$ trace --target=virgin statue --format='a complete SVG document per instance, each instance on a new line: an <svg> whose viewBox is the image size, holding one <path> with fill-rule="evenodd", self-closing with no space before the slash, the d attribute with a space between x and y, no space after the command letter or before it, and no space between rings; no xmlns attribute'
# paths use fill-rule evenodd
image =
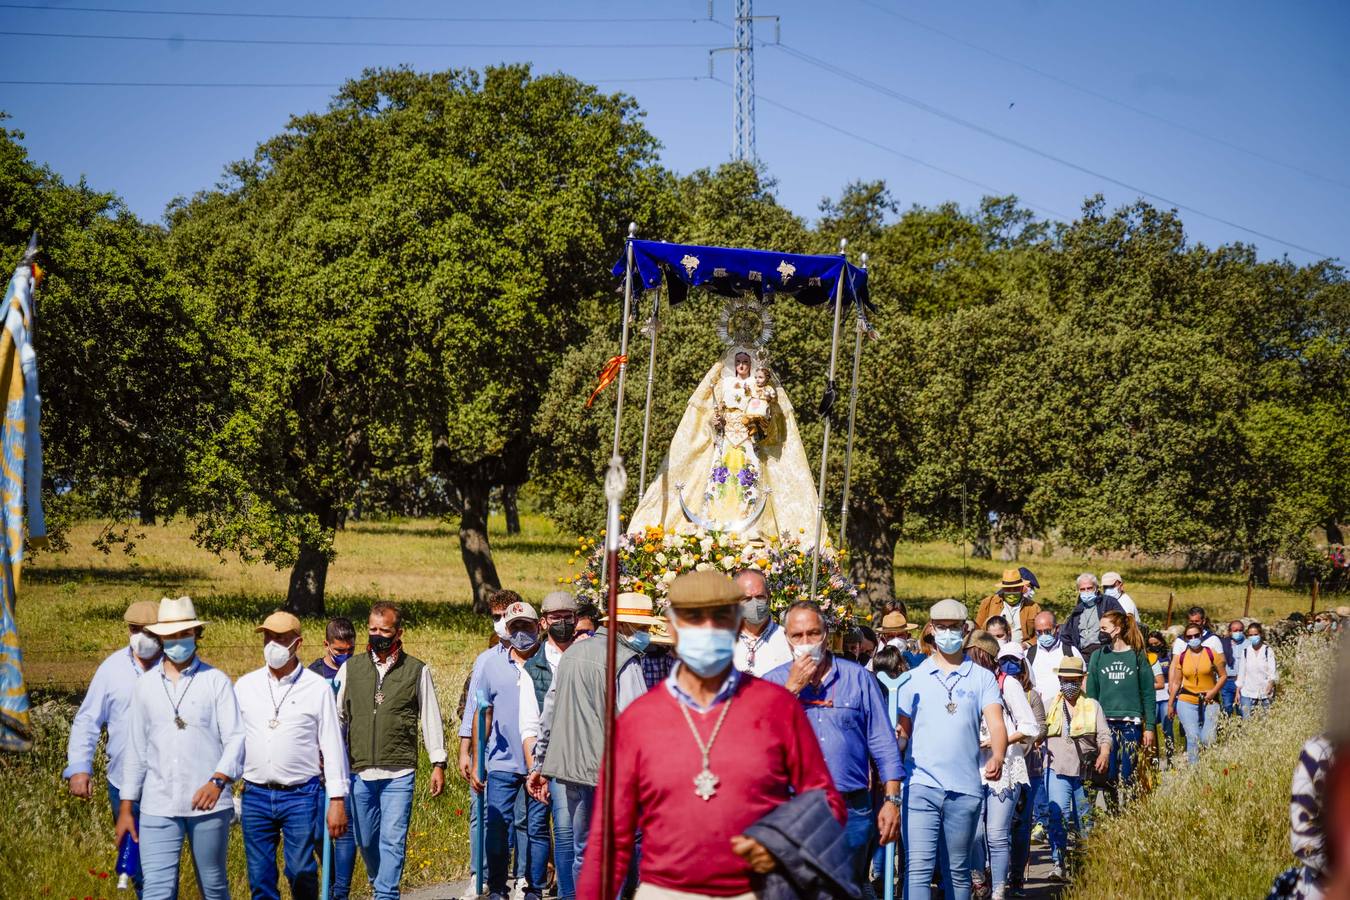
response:
<svg viewBox="0 0 1350 900"><path fill-rule="evenodd" d="M726 342L732 344L721 360L714 363L692 394L661 467L641 499L629 525L632 530L659 525L670 531L700 527L710 530L735 533L747 540L789 535L809 542L814 536L818 497L790 401L768 363L761 346L771 332L766 313L753 300L739 301L739 313L752 313L765 323L758 334L741 331L729 333L726 313L721 331Z"/></svg>

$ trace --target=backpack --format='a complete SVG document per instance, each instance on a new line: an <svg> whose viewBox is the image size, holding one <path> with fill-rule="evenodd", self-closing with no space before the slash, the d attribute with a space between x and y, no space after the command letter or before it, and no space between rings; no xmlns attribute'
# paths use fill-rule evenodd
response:
<svg viewBox="0 0 1350 900"><path fill-rule="evenodd" d="M1028 669L1034 662L1039 647L1038 643L1034 642L1028 650L1026 654L1026 662ZM1080 651L1068 644L1062 644L1062 651L1065 656L1083 658Z"/></svg>

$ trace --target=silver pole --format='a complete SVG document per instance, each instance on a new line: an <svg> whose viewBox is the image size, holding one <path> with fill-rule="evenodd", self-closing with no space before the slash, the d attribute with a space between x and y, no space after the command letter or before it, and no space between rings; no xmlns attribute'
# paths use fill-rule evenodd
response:
<svg viewBox="0 0 1350 900"><path fill-rule="evenodd" d="M649 322L650 336L649 362L647 376L646 393L640 463L640 473L637 497L640 504L644 495L646 484L650 423L656 357L657 335L659 328L659 309L660 291L658 287L653 293L651 318Z"/></svg>
<svg viewBox="0 0 1350 900"><path fill-rule="evenodd" d="M848 435L846 445L844 479L842 495L838 545L842 548L846 545L846 526L848 515L848 505L851 481L851 463L854 441L859 369L864 334L867 328L861 304L855 297L855 314L856 332L851 381L848 426ZM861 257L861 268L867 270L868 256L865 252Z"/></svg>
<svg viewBox="0 0 1350 900"><path fill-rule="evenodd" d="M632 242L636 238L637 227L635 222L630 222L628 229L624 291L624 300L620 354L621 359L627 356L629 336L629 322L632 308L634 265L634 252ZM626 361L621 361L616 382L617 390L612 454L611 459L619 458L622 413L624 400ZM606 565L602 565L600 588L600 596L605 596L608 574ZM606 534L607 541L615 536ZM613 524L609 523L611 531Z"/></svg>
<svg viewBox="0 0 1350 900"><path fill-rule="evenodd" d="M818 580L820 552L824 521L824 493L828 467L828 457L831 428L831 418L825 415L821 457L820 475L818 485L818 510L812 559L812 571L809 598L815 599ZM837 354L839 341L843 291L847 270L846 250L847 239L840 239L840 253L844 258L836 289L827 390L833 387L837 369Z"/></svg>

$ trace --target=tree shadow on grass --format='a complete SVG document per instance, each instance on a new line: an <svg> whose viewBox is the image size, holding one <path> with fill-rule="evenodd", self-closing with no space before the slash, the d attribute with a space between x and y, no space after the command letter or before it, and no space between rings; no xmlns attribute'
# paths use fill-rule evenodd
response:
<svg viewBox="0 0 1350 900"><path fill-rule="evenodd" d="M68 583L161 585L170 587L192 581L199 581L210 577L210 573L201 568L181 566L156 566L121 568L68 565L37 565L25 569L23 576L24 582L59 585Z"/></svg>
<svg viewBox="0 0 1350 900"><path fill-rule="evenodd" d="M264 593L209 594L193 600L199 617L207 621L239 621L259 623L275 610L284 608L286 596L282 592ZM419 601L396 601L406 628L430 627L464 631L487 631L486 618L473 611L471 604ZM374 602L388 599L377 594L349 593L329 593L326 599L324 619L342 616L352 620L360 632Z"/></svg>

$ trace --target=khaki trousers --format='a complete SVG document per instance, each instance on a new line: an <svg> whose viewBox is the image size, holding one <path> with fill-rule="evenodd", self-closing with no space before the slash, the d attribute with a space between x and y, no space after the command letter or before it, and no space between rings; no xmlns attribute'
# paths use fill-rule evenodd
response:
<svg viewBox="0 0 1350 900"><path fill-rule="evenodd" d="M705 894L680 891L643 883L639 885L638 889L635 895L635 900L756 900L760 896L754 891L728 897L719 897Z"/></svg>

